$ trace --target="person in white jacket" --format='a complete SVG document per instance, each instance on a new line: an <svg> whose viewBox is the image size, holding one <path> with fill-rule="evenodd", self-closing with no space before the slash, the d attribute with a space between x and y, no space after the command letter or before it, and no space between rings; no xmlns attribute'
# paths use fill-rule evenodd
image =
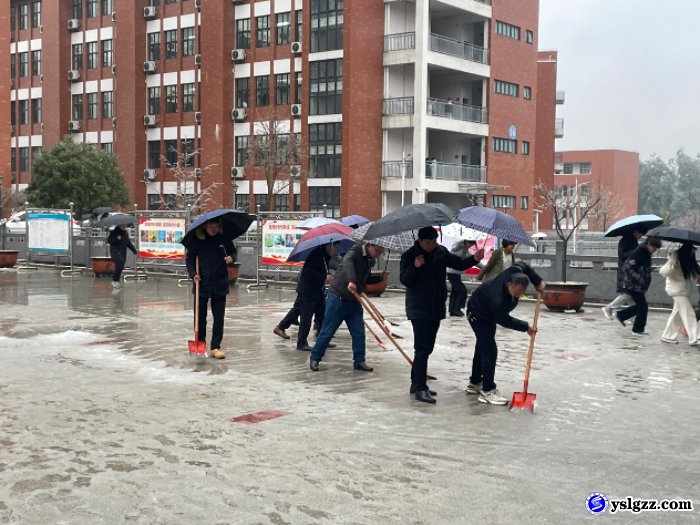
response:
<svg viewBox="0 0 700 525"><path fill-rule="evenodd" d="M694 281L700 281L700 267L695 256L696 249L692 244L684 243L678 250L670 253L667 262L660 270L660 274L666 278L665 292L673 298L674 305L661 339L665 343L678 344L677 336L683 324L687 330L690 346L700 346L700 340L698 340L698 322L690 299L690 295Z"/></svg>

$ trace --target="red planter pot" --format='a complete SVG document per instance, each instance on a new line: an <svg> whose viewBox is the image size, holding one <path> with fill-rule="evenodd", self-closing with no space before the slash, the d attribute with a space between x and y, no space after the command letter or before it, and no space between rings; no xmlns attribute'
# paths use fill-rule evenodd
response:
<svg viewBox="0 0 700 525"><path fill-rule="evenodd" d="M113 260L109 257L91 257L91 267L93 272L96 277L105 276L112 276L115 270L115 265Z"/></svg>
<svg viewBox="0 0 700 525"><path fill-rule="evenodd" d="M588 283L570 281L572 282L547 282L543 297L543 301L546 307L551 310L561 312L569 310L581 311L584 302L586 290Z"/></svg>
<svg viewBox="0 0 700 525"><path fill-rule="evenodd" d="M366 294L369 296L376 297L380 296L386 289L388 281L389 272L383 271L373 271L371 277L369 278L366 290Z"/></svg>
<svg viewBox="0 0 700 525"><path fill-rule="evenodd" d="M12 267L16 264L19 252L14 250L0 250L0 268L8 268Z"/></svg>
<svg viewBox="0 0 700 525"><path fill-rule="evenodd" d="M234 263L228 266L228 276L229 284L232 285L236 283L239 277L239 273L240 263Z"/></svg>

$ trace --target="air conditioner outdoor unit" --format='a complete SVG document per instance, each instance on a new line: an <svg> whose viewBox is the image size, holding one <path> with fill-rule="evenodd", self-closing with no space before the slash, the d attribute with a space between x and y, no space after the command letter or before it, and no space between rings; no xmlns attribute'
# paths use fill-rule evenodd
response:
<svg viewBox="0 0 700 525"><path fill-rule="evenodd" d="M201 66L202 59L201 54L196 54L194 57L195 65Z"/></svg>
<svg viewBox="0 0 700 525"><path fill-rule="evenodd" d="M156 171L155 169L145 169L144 172L144 181L149 182L155 181L157 176Z"/></svg>
<svg viewBox="0 0 700 525"><path fill-rule="evenodd" d="M44 77L42 73L40 76L40 82L43 83L44 81Z"/></svg>
<svg viewBox="0 0 700 525"><path fill-rule="evenodd" d="M296 118L300 118L302 113L302 108L301 104L292 104L291 109L291 114Z"/></svg>
<svg viewBox="0 0 700 525"><path fill-rule="evenodd" d="M78 19L69 19L67 23L67 27L69 31L78 31L80 28L80 20Z"/></svg>
<svg viewBox="0 0 700 525"><path fill-rule="evenodd" d="M202 171L201 168L195 168L193 173L197 181L201 180Z"/></svg>
<svg viewBox="0 0 700 525"><path fill-rule="evenodd" d="M69 70L68 73L68 79L72 82L76 82L80 80L80 71L78 70Z"/></svg>
<svg viewBox="0 0 700 525"><path fill-rule="evenodd" d="M112 119L112 124L113 128L116 128L117 126L117 118L115 117L113 118Z"/></svg>
<svg viewBox="0 0 700 525"><path fill-rule="evenodd" d="M246 54L245 49L233 49L231 52L231 59L233 62L237 62L244 61L246 57Z"/></svg>
<svg viewBox="0 0 700 525"><path fill-rule="evenodd" d="M231 119L234 121L238 121L245 120L246 118L246 109L244 108L237 108L231 111Z"/></svg>
<svg viewBox="0 0 700 525"><path fill-rule="evenodd" d="M155 61L145 61L143 65L143 69L145 73L156 73L157 69L157 65Z"/></svg>
<svg viewBox="0 0 700 525"><path fill-rule="evenodd" d="M75 132L80 130L80 121L74 120L70 120L68 126L69 131Z"/></svg>
<svg viewBox="0 0 700 525"><path fill-rule="evenodd" d="M194 116L195 118L195 122L197 122L197 123L201 122L201 112L195 112Z"/></svg>
<svg viewBox="0 0 700 525"><path fill-rule="evenodd" d="M112 22L116 22L117 20L117 14L116 12L112 12L111 14L111 18Z"/></svg>
<svg viewBox="0 0 700 525"><path fill-rule="evenodd" d="M243 167L232 167L231 170L231 178L234 179L241 179L245 177L245 172Z"/></svg>
<svg viewBox="0 0 700 525"><path fill-rule="evenodd" d="M294 177L294 178L302 176L301 175L301 166L297 165L292 165L294 166L290 166L290 177Z"/></svg>
<svg viewBox="0 0 700 525"><path fill-rule="evenodd" d="M155 18L157 14L157 10L155 6L147 6L145 7L144 8L144 18L147 19L151 19Z"/></svg>
<svg viewBox="0 0 700 525"><path fill-rule="evenodd" d="M112 74L115 75L116 75L117 71L117 67L116 64L113 64L111 68Z"/></svg>
<svg viewBox="0 0 700 525"><path fill-rule="evenodd" d="M292 42L291 45L291 52L294 54L300 54L302 51L302 46L301 42Z"/></svg>
<svg viewBox="0 0 700 525"><path fill-rule="evenodd" d="M200 9L201 9L201 0L195 0L195 8Z"/></svg>
<svg viewBox="0 0 700 525"><path fill-rule="evenodd" d="M234 5L238 5L246 3L245 2L245 0L232 0L232 2Z"/></svg>
<svg viewBox="0 0 700 525"><path fill-rule="evenodd" d="M144 118L144 126L151 127L153 127L157 125L157 119L156 115L145 115Z"/></svg>

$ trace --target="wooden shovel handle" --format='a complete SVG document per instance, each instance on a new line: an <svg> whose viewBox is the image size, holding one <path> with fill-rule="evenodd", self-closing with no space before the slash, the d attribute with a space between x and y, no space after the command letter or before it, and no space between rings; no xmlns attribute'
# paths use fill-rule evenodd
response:
<svg viewBox="0 0 700 525"><path fill-rule="evenodd" d="M536 332L531 335L525 372L525 385L528 384L534 347ZM536 330L537 328L539 314L542 294L538 292L533 323L532 327ZM527 393L527 386L525 389Z"/></svg>
<svg viewBox="0 0 700 525"><path fill-rule="evenodd" d="M370 315L377 324L397 349L404 357L408 363L412 365L414 363L410 358L396 341L392 335L390 331L381 321L378 317L373 310L361 295L354 291L353 294L358 301L362 306Z"/></svg>
<svg viewBox="0 0 700 525"><path fill-rule="evenodd" d="M195 280L195 312L194 341L198 341L199 315L199 292L200 288L199 269L199 258L197 255L196 260L196 270L195 277L198 277Z"/></svg>

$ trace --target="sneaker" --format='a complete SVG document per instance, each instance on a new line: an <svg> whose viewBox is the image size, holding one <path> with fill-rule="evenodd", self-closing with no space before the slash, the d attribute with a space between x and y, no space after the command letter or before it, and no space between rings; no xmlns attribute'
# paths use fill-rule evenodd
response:
<svg viewBox="0 0 700 525"><path fill-rule="evenodd" d="M700 346L700 339L698 340L696 340L689 343L690 346Z"/></svg>
<svg viewBox="0 0 700 525"><path fill-rule="evenodd" d="M665 343L672 344L678 344L678 342L677 340L661 337L661 339L660 340Z"/></svg>
<svg viewBox="0 0 700 525"><path fill-rule="evenodd" d="M601 308L601 309L604 315L607 320L613 320L613 311L607 306L605 306Z"/></svg>
<svg viewBox="0 0 700 525"><path fill-rule="evenodd" d="M464 391L468 394L481 394L483 391L483 387L482 383L474 384L470 382Z"/></svg>
<svg viewBox="0 0 700 525"><path fill-rule="evenodd" d="M639 332L632 331L632 334L638 336L648 336L650 335L647 331Z"/></svg>
<svg viewBox="0 0 700 525"><path fill-rule="evenodd" d="M220 349L212 349L210 353L211 358L218 359L225 359L225 353Z"/></svg>
<svg viewBox="0 0 700 525"><path fill-rule="evenodd" d="M112 281L112 285L114 289L119 289L121 288L121 284L120 283L116 281Z"/></svg>
<svg viewBox="0 0 700 525"><path fill-rule="evenodd" d="M618 312L614 312L613 314L613 318L617 320L624 328L626 325L625 321L619 318Z"/></svg>
<svg viewBox="0 0 700 525"><path fill-rule="evenodd" d="M482 391L477 398L479 402L497 405L504 405L508 404L508 399L500 395L497 389L486 392Z"/></svg>

